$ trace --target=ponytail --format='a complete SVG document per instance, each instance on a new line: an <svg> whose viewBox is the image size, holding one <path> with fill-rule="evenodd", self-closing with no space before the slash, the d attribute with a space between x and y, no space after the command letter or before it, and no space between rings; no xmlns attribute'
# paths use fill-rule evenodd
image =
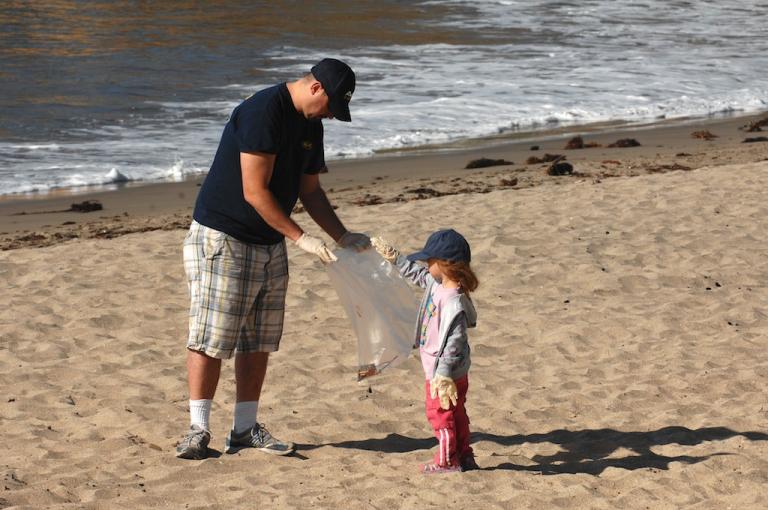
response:
<svg viewBox="0 0 768 510"><path fill-rule="evenodd" d="M442 272L450 279L459 283L462 292L468 294L475 291L479 285L479 281L468 263L464 262L453 262L442 260L438 260L437 262Z"/></svg>

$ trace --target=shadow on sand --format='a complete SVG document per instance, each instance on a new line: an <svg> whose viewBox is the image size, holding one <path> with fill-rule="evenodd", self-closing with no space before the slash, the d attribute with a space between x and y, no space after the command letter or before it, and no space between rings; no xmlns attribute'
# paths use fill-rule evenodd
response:
<svg viewBox="0 0 768 510"><path fill-rule="evenodd" d="M675 456L659 455L650 450L655 446L674 444L685 446L693 446L704 442L725 440L739 435L751 441L768 441L768 434L761 432L737 432L724 427L709 427L694 430L679 426L669 426L655 431L641 432L625 432L611 429L559 430L538 434L504 436L485 432L472 433L472 442L488 441L505 446L513 446L528 443L549 443L562 446L562 450L553 455L536 455L523 465L507 462L484 469L489 470L509 470L538 472L544 474L579 473L598 475L608 468L613 467L631 470L647 468L666 470L671 462L695 464L716 456L732 454L727 452L700 456L681 455ZM325 446L391 453L401 453L432 448L438 444L434 438L412 438L396 434L390 434L380 439L370 439L313 445L297 445L298 450L309 450ZM620 449L630 450L633 454L619 457L609 457Z"/></svg>

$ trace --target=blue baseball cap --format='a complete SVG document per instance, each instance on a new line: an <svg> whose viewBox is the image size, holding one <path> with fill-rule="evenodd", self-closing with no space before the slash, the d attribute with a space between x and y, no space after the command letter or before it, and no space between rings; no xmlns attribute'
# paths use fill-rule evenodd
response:
<svg viewBox="0 0 768 510"><path fill-rule="evenodd" d="M469 263L471 260L471 252L469 244L464 237L453 229L444 229L435 232L429 236L423 249L415 253L408 255L407 259L411 261L425 261L430 258L442 259L452 262L464 262Z"/></svg>
<svg viewBox="0 0 768 510"><path fill-rule="evenodd" d="M311 73L322 85L329 99L328 107L330 111L336 119L346 122L351 122L351 117L349 107L350 102L355 89L356 81L355 74L347 64L339 60L331 58L325 58L311 68Z"/></svg>

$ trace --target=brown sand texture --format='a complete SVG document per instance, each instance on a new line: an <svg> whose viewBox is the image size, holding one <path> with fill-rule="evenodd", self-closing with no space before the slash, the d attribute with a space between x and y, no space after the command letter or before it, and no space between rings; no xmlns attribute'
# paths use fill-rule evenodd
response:
<svg viewBox="0 0 768 510"><path fill-rule="evenodd" d="M439 476L421 476L417 466L431 458L436 444L423 413L423 378L417 358L365 384L356 383L356 340L320 262L290 247L292 277L282 349L272 357L258 416L276 436L297 442L297 455L275 458L255 451L221 454L231 419L234 395L233 362L225 362L212 416L213 456L203 461L176 460L173 447L188 424L185 355L187 295L181 260L182 231L154 231L105 240L76 240L44 248L0 252L0 307L0 419L4 449L0 508L409 508L557 509L561 508L736 509L768 508L768 288L768 161L602 181L572 179L559 185L448 196L411 202L338 209L348 227L384 236L405 251L418 249L430 231L451 225L469 238L481 286L474 296L480 321L470 338L473 358L468 404L479 471ZM316 234L305 214L297 219Z"/></svg>

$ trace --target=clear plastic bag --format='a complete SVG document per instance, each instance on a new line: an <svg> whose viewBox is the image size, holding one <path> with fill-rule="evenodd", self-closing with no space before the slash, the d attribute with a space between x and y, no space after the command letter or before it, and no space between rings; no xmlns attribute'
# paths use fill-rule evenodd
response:
<svg viewBox="0 0 768 510"><path fill-rule="evenodd" d="M406 360L412 349L418 303L412 290L399 274L397 268L387 262L372 248L359 253L349 249L339 249L333 252L339 260L326 266L328 276L351 322L358 340L358 381L380 373L384 369L398 365Z"/></svg>

